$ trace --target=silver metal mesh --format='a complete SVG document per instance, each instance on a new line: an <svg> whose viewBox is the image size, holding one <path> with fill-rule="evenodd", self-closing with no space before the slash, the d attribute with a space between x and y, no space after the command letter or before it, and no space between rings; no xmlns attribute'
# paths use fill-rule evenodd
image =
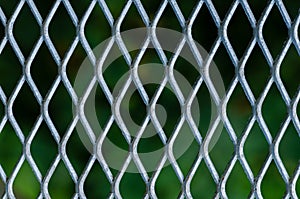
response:
<svg viewBox="0 0 300 199"><path fill-rule="evenodd" d="M33 0L20 0L10 16L5 15L0 6L0 14L1 22L5 29L5 33L0 45L0 54L8 45L12 48L22 68L22 74L10 95L6 94L0 86L0 97L6 112L0 122L0 132L9 123L22 146L22 154L14 165L13 172L7 173L0 163L0 180L4 185L3 198L18 198L14 185L17 177L23 165L28 163L40 187L38 198L51 198L49 191L49 184L59 164L63 163L75 186L75 192L72 198L86 198L85 184L93 165L100 164L110 186L108 198L121 198L125 197L120 187L120 183L130 163L135 164L146 187L144 198L157 198L156 183L166 161L170 162L180 184L180 192L178 198L194 198L191 189L191 182L197 179L195 175L201 163L206 165L216 186L214 198L228 198L227 181L232 172L235 165L240 164L250 184L249 198L263 198L261 184L271 164L274 163L284 183L285 193L283 198L298 198L297 185L300 173L300 161L291 175L287 170L279 152L280 145L289 125L293 125L297 133L296 137L300 138L300 122L296 112L300 97L299 87L294 95L290 96L284 85L280 74L281 66L289 49L293 46L300 53L299 29L300 13L292 20L286 9L284 2L280 0L272 0L268 2L260 18L255 17L251 8L246 0L237 0L233 2L222 21L211 0L202 0L197 3L187 19L184 15L176 0L163 0L152 20L140 0L128 0L122 10L120 15L115 17L104 0L91 0L87 9L80 19L68 0L56 0L47 15L43 17ZM173 67L184 45L188 44L197 62L202 64L203 60L192 37L192 30L196 18L203 7L207 8L213 20L218 31L217 38L209 52L208 60L212 60L220 46L224 45L234 67L235 74L224 96L218 96L212 83L210 75L201 69L201 76L197 81L187 100L182 96L181 91L172 75L174 71ZM198 145L203 148L208 147L216 128L211 128L206 134L205 139L192 118L190 106L194 99L200 87L205 84L210 92L213 100L219 110L218 115L213 122L214 127L223 124L234 147L234 152L223 173L218 172L209 154L200 151L186 174L182 171L173 154L173 145L184 122L188 123ZM114 97L101 74L94 77L82 96L77 95L67 74L67 65L77 46L81 45L92 65L97 69L98 64L104 62L113 44L117 44L127 64L131 69L129 78L118 96ZM130 83L135 85L149 110L143 124L153 123L166 149L154 172L148 174L138 154L138 145L143 132L143 127L133 139L129 133L119 111L119 105L123 99ZM162 64L166 67L167 71L160 86L152 99L146 93L137 72L141 60L147 47L150 43L154 46ZM98 138L94 136L84 110L86 101L94 84L99 84L113 111L102 133ZM155 114L155 106L163 88L168 82L173 88L182 110L180 118L171 136L167 138ZM115 174L111 169L103 156L97 157L98 150L114 122L116 122L130 150L120 170ZM100 57L94 54L85 34L85 25L95 7L100 7L110 27L113 36L104 53ZM179 42L174 54L169 58L161 48L155 32L160 18L164 15L164 11L167 6L171 6L182 29L183 38ZM122 23L130 7L135 7L140 15L135 18L141 18L145 27L149 28L147 38L136 56L131 55L120 35ZM33 80L31 72L31 65L43 44L45 44L57 66L59 72L44 98L38 87L39 82ZM29 7L41 31L38 39L28 57L24 55L15 37L14 24L25 5ZM247 81L245 73L245 66L256 44L259 46L270 69L270 77L258 98L255 97ZM14 115L14 102L25 85L29 86L40 108L40 113L28 135L24 134ZM45 122L58 147L58 153L44 175L32 155L31 145L40 127ZM78 122L82 124L94 148L91 156L82 172L78 173L69 159L67 149L68 143ZM77 111L65 132L60 133L49 114L49 104L61 83L67 91ZM60 55L49 32L49 26L59 7L64 7L76 30L75 37L64 56ZM253 36L242 58L238 57L228 37L228 27L235 12L238 7L242 7L253 30ZM269 154L256 176L253 172L244 153L244 145L255 123L259 125L269 148ZM252 107L252 113L240 137L237 135L227 115L228 109L227 105L234 91L239 84ZM278 89L287 109L287 114L278 132L273 137L262 113L262 106L273 84ZM280 53L273 57L265 41L263 33L264 26L269 14L274 9L278 9L288 31L288 36Z"/></svg>

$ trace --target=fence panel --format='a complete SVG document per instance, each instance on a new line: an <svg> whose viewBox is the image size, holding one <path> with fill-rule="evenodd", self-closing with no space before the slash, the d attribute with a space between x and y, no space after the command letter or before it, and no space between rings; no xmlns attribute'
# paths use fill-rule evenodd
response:
<svg viewBox="0 0 300 199"><path fill-rule="evenodd" d="M0 167L0 194L2 198L244 198L297 198L300 194L300 139L299 102L300 42L299 38L300 2L279 0L261 1L237 0L233 1L193 0L189 1L163 0L152 1L140 0L66 0L46 1L22 0L16 1L0 0Z"/></svg>

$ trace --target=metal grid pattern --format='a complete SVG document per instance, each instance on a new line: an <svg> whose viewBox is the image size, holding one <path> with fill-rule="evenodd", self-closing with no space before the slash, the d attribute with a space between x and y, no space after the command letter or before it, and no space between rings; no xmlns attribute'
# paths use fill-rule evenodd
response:
<svg viewBox="0 0 300 199"><path fill-rule="evenodd" d="M235 0L226 15L225 19L221 20L211 0L202 0L195 6L188 19L184 17L180 8L175 0L163 0L153 20L151 21L140 0L128 0L119 17L114 18L109 8L104 0L91 0L90 4L83 17L79 19L68 0L56 0L46 18L42 17L33 0L20 0L12 15L6 16L0 6L0 17L5 30L5 35L0 44L0 53L8 44L12 47L22 66L23 73L11 95L7 97L0 86L0 97L5 109L5 116L1 118L0 133L6 123L10 123L23 147L23 153L13 170L12 174L8 176L0 164L0 176L6 188L3 198L15 198L13 185L16 177L24 162L28 162L40 185L40 191L39 198L51 198L48 188L49 182L59 163L64 163L76 187L76 192L72 198L86 198L84 187L85 181L93 165L99 162L102 167L111 186L111 192L108 198L123 198L120 189L120 182L131 160L135 163L147 188L144 198L157 198L155 190L156 181L166 161L170 161L173 168L181 185L181 191L178 198L192 198L190 184L201 162L205 162L217 187L215 198L228 198L225 186L235 164L241 165L252 187L249 198L263 198L261 190L261 183L270 164L273 160L286 186L286 192L284 198L298 198L296 191L296 184L300 174L300 165L299 163L292 176L288 174L279 154L279 146L289 124L292 123L300 137L300 122L296 111L300 97L299 88L295 96L290 96L286 90L279 73L281 65L289 48L293 45L300 54L300 43L298 33L300 18L300 13L295 19L291 19L282 0L271 0L267 5L261 17L256 19L246 0ZM188 44L194 54L195 59L201 66L203 61L199 51L193 41L191 31L196 17L203 6L207 7L218 30L218 36L209 54L208 63L212 60L220 45L224 45L235 68L235 77L225 95L219 97L205 68L210 64L204 64L204 68L201 73L201 77L195 85L193 90L187 99L184 98L173 76L174 65L184 44ZM235 148L235 152L224 173L218 173L209 154L200 152L190 170L188 175L184 175L174 157L172 146L182 125L186 121L189 125L199 145L204 149L208 147L215 128L211 128L205 140L192 119L190 105L202 84L206 84L219 111L218 117L215 119L213 127L223 123ZM89 59L97 71L101 69L97 66L103 62L113 43L118 45L127 63L131 68L131 74L118 97L114 98L102 75L97 73L90 83L83 96L77 96L67 75L66 66L77 45L82 45ZM130 136L118 109L131 81L137 87L145 103L151 110L143 123L145 125L150 121L154 124L163 144L166 145L166 151L152 176L147 173L138 155L137 146L143 133L143 127L134 139ZM103 157L97 157L97 152L114 121L118 124L130 148L127 158L118 174L114 176ZM114 111L105 127L104 132L98 139L94 136L84 112L85 101L89 94L91 89L96 84L100 85ZM142 85L137 72L140 61L147 47L151 42L154 46L167 72L161 85L153 99L149 98ZM155 106L163 88L167 83L171 85L180 103L182 110L182 115L171 137L167 139L155 114ZM96 57L85 36L85 25L92 11L95 6L100 6L112 30L112 39L103 55ZM42 175L31 153L31 144L43 120L47 124L59 148L59 152L45 176ZM155 32L159 20L168 4L172 7L184 34L173 56L169 60L161 48ZM59 74L44 99L37 87L38 82L34 82L31 75L31 64L43 43L45 43L59 69ZM50 118L48 110L49 104L60 83L64 85L73 103L77 108L77 114L73 119L63 137L60 136L56 127ZM132 57L120 35L120 27L128 11L131 6L135 6L149 32L148 36L136 57ZM13 109L15 100L25 83L29 85L41 109L41 112L29 135L25 137L15 118ZM83 173L77 173L69 160L66 150L66 146L75 126L81 122L95 147ZM28 5L41 30L40 36L28 58L24 56L14 36L14 23L25 4ZM60 56L49 34L49 24L61 3L67 11L76 29L76 36L64 57ZM255 98L245 77L245 65L256 44L258 44L269 66L272 74L259 98ZM244 145L249 133L255 122L258 123L270 147L270 152L258 175L254 176L244 154ZM227 116L227 104L238 83L241 85L253 109L253 113L241 137L238 138ZM253 29L253 37L242 58L238 58L227 36L227 29L233 15L238 6L242 7ZM276 137L272 137L262 114L262 105L270 89L274 83L279 91L288 109L288 113ZM272 56L266 43L262 32L266 20L272 9L278 9L289 32L289 35L280 54L276 57Z"/></svg>

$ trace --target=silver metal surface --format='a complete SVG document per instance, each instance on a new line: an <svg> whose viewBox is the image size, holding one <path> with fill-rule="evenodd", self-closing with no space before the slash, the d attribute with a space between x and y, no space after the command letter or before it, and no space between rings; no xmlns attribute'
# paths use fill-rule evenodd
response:
<svg viewBox="0 0 300 199"><path fill-rule="evenodd" d="M47 16L43 18L33 0L20 0L12 15L6 16L0 6L0 18L5 30L5 36L0 45L0 54L8 44L12 47L22 67L23 72L11 95L7 97L0 86L0 98L5 108L5 114L0 123L0 133L7 123L11 124L24 149L11 175L7 176L0 163L0 178L5 184L5 192L2 198L16 198L14 191L14 181L25 161L28 162L40 186L40 193L38 198L50 198L49 189L49 182L59 163L63 161L76 187L73 198L86 198L84 186L87 177L93 165L99 162L111 186L111 192L108 198L123 198L120 189L120 182L130 162L134 162L147 188L144 198L158 198L155 189L157 179L166 161L170 161L181 185L181 192L179 198L192 198L190 186L200 163L204 161L217 187L215 198L228 198L226 188L228 178L237 162L241 165L251 185L251 190L249 198L263 198L261 184L266 172L273 160L287 188L284 198L298 198L296 190L296 184L300 174L300 161L292 176L288 174L279 154L279 145L289 124L293 124L300 137L300 122L296 111L300 97L300 86L295 96L289 95L282 81L280 74L280 68L289 48L293 45L300 54L299 28L300 18L300 12L295 19L291 19L282 0L273 0L268 3L261 17L257 19L250 8L247 0L235 0L229 10L224 20L221 20L212 0L201 0L194 8L188 19L184 17L180 8L175 0L163 0L152 22L140 0L128 0L119 16L114 18L105 0L91 0L88 8L80 20L68 0L56 0ZM187 43L199 63L203 61L196 46L193 42L191 30L199 12L203 6L207 7L218 30L218 36L209 54L209 61L213 58L220 45L224 45L235 68L235 76L225 96L218 96L208 74L205 69L189 97L185 99L173 75L174 64L184 44ZM188 123L198 144L204 148L208 146L215 128L212 127L204 140L191 116L190 105L200 87L204 81L212 95L213 100L219 109L219 114L214 123L214 127L222 122L225 127L235 148L235 152L223 173L218 173L213 162L208 154L199 153L188 174L184 175L174 157L172 147L179 131L184 122ZM131 82L137 87L145 103L150 109L148 115L141 126L145 127L149 121L153 123L163 143L168 147L155 171L150 177L138 156L137 147L144 130L142 127L133 140L124 123L119 110L120 104ZM113 43L117 44L123 55L126 62L131 68L131 73L118 97L114 98L107 86L99 68L98 64L103 62ZM131 150L122 168L116 176L112 173L104 158L96 155L113 122L116 122L122 131L123 135ZM162 63L167 69L165 76L153 99L149 98L143 87L137 73L139 64L149 43L152 43L157 52ZM84 106L92 88L96 84L100 85L114 111L107 123L103 134L96 139L84 112ZM67 64L77 45L82 46L92 64L97 70L97 75L93 78L83 96L77 96L69 79L66 70ZM112 30L112 38L103 56L97 59L85 35L85 26L95 5L100 6ZM156 116L155 106L163 88L167 83L171 85L183 110L181 117L171 137L167 138ZM179 42L178 47L170 61L161 48L155 32L159 20L168 4L170 4L182 29L183 38ZM45 176L42 175L31 153L31 143L44 120L60 150ZM149 34L136 57L132 57L120 35L120 27L128 11L131 6L136 7L144 24L149 30ZM46 44L59 70L58 74L46 96L43 98L31 74L31 65L43 43ZM61 137L49 114L48 108L54 94L61 82L68 92L73 104L77 107L77 114L73 119L63 137ZM65 56L61 58L49 34L49 25L58 8L62 3L65 8L76 29L76 35ZM24 56L14 35L14 23L26 3L28 5L41 30L40 36L28 58ZM25 137L14 115L13 109L15 100L24 84L28 84L34 96L40 107L41 111L29 135ZM77 173L69 159L66 150L66 145L78 122L82 123L91 142L94 146L94 150L83 172ZM258 44L271 70L272 74L259 98L255 98L245 76L245 66L256 44ZM254 31L252 39L243 57L239 59L231 44L227 35L228 26L234 13L239 5L241 5ZM258 123L270 147L270 152L258 175L254 175L245 157L244 150L244 144L255 122ZM272 137L262 114L262 105L272 85L276 85L288 109L288 114L276 137ZM241 137L238 138L227 115L227 105L230 98L237 85L242 87L253 110L253 113ZM273 57L264 39L263 30L268 14L277 7L289 32L288 38L281 53L277 57Z"/></svg>

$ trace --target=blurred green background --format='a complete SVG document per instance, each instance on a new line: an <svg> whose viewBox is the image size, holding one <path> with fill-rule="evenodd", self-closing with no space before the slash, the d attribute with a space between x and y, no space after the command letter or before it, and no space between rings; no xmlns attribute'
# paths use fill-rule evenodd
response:
<svg viewBox="0 0 300 199"><path fill-rule="evenodd" d="M62 2L49 25L49 36L62 59L76 36L77 31ZM29 135L41 110L29 86L25 82L13 105L14 115L25 137ZM44 98L58 75L58 68L44 42L31 65L31 74L42 96ZM58 152L58 147L47 125L43 122L32 142L31 153L44 178ZM16 40L26 59L40 36L41 31L26 2L15 22L13 32ZM270 76L270 69L260 48L257 43L245 67L246 78L256 98L260 96ZM8 121L0 133L0 163L9 178L22 153L23 148L10 123ZM8 99L22 75L23 70L11 46L8 42L0 55L0 85ZM238 57L242 57L253 35L253 30L240 4L228 25L228 37ZM62 138L72 120L72 100L61 82L49 105L49 114ZM269 146L257 122L256 121L244 146L246 158L255 176L259 173L269 153ZM278 9L274 6L263 28L264 38L274 59L281 53L284 42L288 39L289 33ZM227 109L228 116L236 134L240 138L252 113L252 108L240 84L238 84L229 101ZM282 123L288 115L288 111L278 89L274 83L263 104L262 113L272 136L276 136ZM299 133L295 128L291 122L280 144L280 155L290 177L299 164L300 154ZM209 52L218 35L218 31L206 6L204 4L195 21L192 31L194 39ZM280 74L290 97L292 98L299 92L300 56L292 44L281 66ZM111 35L111 29L98 3L94 8L85 26L85 35L91 47L95 47ZM27 161L25 161L14 182L14 192L17 198L25 199L36 198L40 191L40 186ZM49 192L53 199L71 198L75 192L75 186L63 162L61 160L49 184ZM192 181L191 191L194 198L212 198L216 191L216 186L204 161L202 161ZM100 165L95 163L86 180L85 191L88 198L106 198L111 190L110 186ZM227 131L223 128L222 135L209 155L221 177L235 150ZM90 159L90 154L81 141L75 129L67 143L67 154L79 177ZM181 186L172 167L168 166L161 171L156 184L156 193L159 198L177 198ZM240 164L237 162L227 182L226 188L229 198L246 198L251 190L251 186ZM285 184L273 160L262 182L262 192L265 198L282 198L285 192ZM164 106L168 114L164 130L168 137L171 135L181 113L179 104L174 94L166 88L157 102ZM139 174L125 173L121 181L120 188L123 197L131 199L142 198L146 190L146 186ZM223 78L226 90L230 85L235 74L234 67L223 44L221 44L214 58L216 64ZM203 83L197 95L201 112L199 128L204 138L208 127L210 116L210 99L207 87ZM122 56L105 71L104 77L111 90L122 75L130 70ZM86 55L84 48L78 44L67 65L67 74L72 85L78 70ZM102 90L98 86L96 98L99 123L104 127L111 113L111 109ZM185 177L193 164L200 147L195 140L187 151L177 160ZM141 123L146 115L146 107L136 91L131 98L129 110L134 121ZM145 26L134 5L132 5L121 26L122 31ZM185 76L193 86L200 74L192 66L183 59L179 58L175 65L175 69ZM175 14L170 5L168 5L157 26L182 31ZM108 134L107 138L122 148L128 149L128 145L124 139L118 126L114 123ZM139 150L145 152L154 150L163 146L157 135L151 138L141 140ZM80 22L91 1L85 0L69 0ZM213 0L214 5L222 21L233 2L230 0ZM249 4L257 20L258 20L269 1L263 0L249 0ZM0 0L0 6L8 20L20 1L10 0ZM161 0L141 0L151 20L160 6ZM299 15L300 1L283 0L292 21ZM126 2L125 0L108 0L107 4L116 20ZM178 4L187 20L198 0L187 1L177 0ZM44 20L55 1L34 1ZM161 63L154 49L148 49L141 63ZM146 85L145 90L152 97L158 85ZM0 102L0 120L5 114L5 106ZM0 40L5 36L5 27L0 24ZM0 196L4 195L5 185L0 179ZM300 196L300 180L298 180L296 190ZM300 108L298 104L297 112L299 117ZM115 176L118 172L112 169Z"/></svg>

